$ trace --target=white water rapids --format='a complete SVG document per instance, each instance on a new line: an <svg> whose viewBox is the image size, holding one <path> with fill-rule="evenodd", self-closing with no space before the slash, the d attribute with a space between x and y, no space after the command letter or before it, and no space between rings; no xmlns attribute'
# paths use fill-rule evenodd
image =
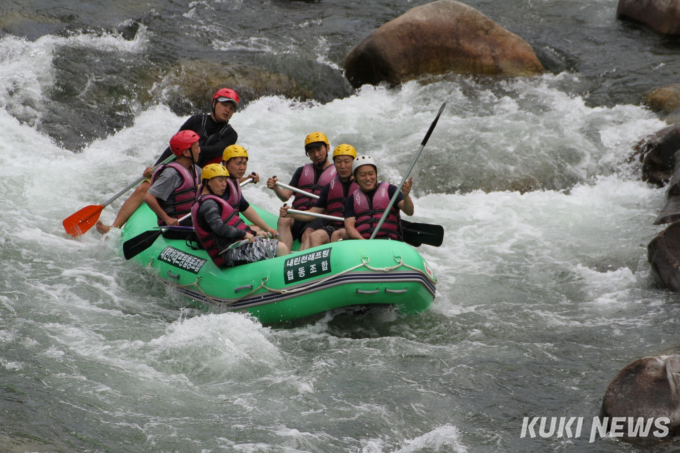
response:
<svg viewBox="0 0 680 453"><path fill-rule="evenodd" d="M413 81L398 89L365 87L350 97L322 105L272 97L254 100L231 120L250 156L249 169L285 180L306 160L302 145L305 134L320 129L337 145L346 142L378 160L382 177L397 183L442 102L449 103L414 172L415 221L442 224L446 231L444 245L420 249L439 277L438 295L428 313L406 317L385 309L354 317L341 313L307 324L269 328L242 314L211 314L182 309L188 302L166 290L151 273L121 257L119 232L104 239L94 231L76 240L65 235L61 220L86 205L101 203L137 177L158 156L183 120L162 104L137 112L134 125L90 144L78 154L64 148L39 131L44 93L51 89L51 52L60 46L116 46L133 53L142 45L106 35L76 41L49 36L30 42L7 36L0 40L0 408L0 450L47 445L58 451L426 452L435 451L635 451L639 448L610 439L519 439L523 416L596 416L607 384L630 360L677 345L678 296L654 288L646 258L646 245L661 228L651 225L663 203L664 191L640 182L636 168L626 162L636 141L664 125L639 106L588 107L580 97L566 95L559 87L575 76L566 74L503 82L498 90L461 78L421 85ZM261 184L245 189L246 199L275 213L281 203ZM524 192L492 189L516 180L535 182L548 189ZM110 224L123 198L104 210L103 220ZM668 442L653 451L672 451L678 443Z"/></svg>

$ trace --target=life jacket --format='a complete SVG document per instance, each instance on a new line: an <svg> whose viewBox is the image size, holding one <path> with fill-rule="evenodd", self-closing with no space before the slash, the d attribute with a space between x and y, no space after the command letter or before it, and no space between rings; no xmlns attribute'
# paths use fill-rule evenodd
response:
<svg viewBox="0 0 680 453"><path fill-rule="evenodd" d="M239 183L236 179L229 177L227 180L227 190L225 190L225 194L222 196L226 195L228 190L228 197L223 198L233 209L239 212L240 201L242 196L241 188Z"/></svg>
<svg viewBox="0 0 680 453"><path fill-rule="evenodd" d="M206 126L207 120L210 116L210 114L203 114L201 125L195 132L201 137L198 144L202 147L205 146L209 146L218 142L222 137L225 133L231 129L231 125L227 122L219 131L209 136L207 135ZM222 162L222 156L217 156L206 163L205 165L216 163L218 164Z"/></svg>
<svg viewBox="0 0 680 453"><path fill-rule="evenodd" d="M181 185L173 191L166 201L158 200L161 207L169 216L179 219L190 212L192 205L195 201L197 196L197 189L199 185L198 175L193 165L191 170L187 169L177 162L171 162L158 168L154 173L151 180L151 186L166 168L171 168L178 172L183 181ZM158 218L158 226L166 225L162 219Z"/></svg>
<svg viewBox="0 0 680 453"><path fill-rule="evenodd" d="M300 177L297 188L309 193L312 193L318 196L324 186L330 183L337 173L336 166L332 164L324 170L318 178L316 178L316 172L312 163L308 163L302 167L302 171ZM315 200L309 197L300 195L296 195L295 199L293 203L293 208L300 210L308 210L314 206Z"/></svg>
<svg viewBox="0 0 680 453"><path fill-rule="evenodd" d="M326 208L326 214L334 216L344 219L344 214L345 202L359 187L356 182L352 181L346 194L345 191L345 186L340 179L339 174L330 182L330 184ZM328 221L337 228L340 228L344 227L344 223L342 220L338 222Z"/></svg>
<svg viewBox="0 0 680 453"><path fill-rule="evenodd" d="M249 233L253 233L250 229L239 216L238 211L232 209L226 201L219 197L212 195L202 195L195 204L191 207L191 213L195 232L202 245L215 264L219 267L226 265L225 261L219 253L222 249L241 238L224 238L220 236L215 236L205 219L198 216L198 212L203 203L208 200L212 200L216 201L221 212L221 220L230 226Z"/></svg>
<svg viewBox="0 0 680 453"><path fill-rule="evenodd" d="M353 205L356 218L355 227L364 239L369 239L375 228L379 222L389 203L390 199L388 191L389 183L383 182L378 185L376 192L370 200L364 191L360 189L355 191L353 197ZM400 216L399 211L395 203L390 210L377 235L376 238L387 238L397 240L401 240Z"/></svg>

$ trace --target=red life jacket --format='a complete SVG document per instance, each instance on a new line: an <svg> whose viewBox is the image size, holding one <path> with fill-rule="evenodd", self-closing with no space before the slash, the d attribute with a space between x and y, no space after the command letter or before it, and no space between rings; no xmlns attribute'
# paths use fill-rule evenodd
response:
<svg viewBox="0 0 680 453"><path fill-rule="evenodd" d="M216 201L221 211L221 219L230 226L237 228L248 233L253 233L250 229L239 216L238 211L233 210L229 204L223 199L213 195L202 195L195 204L191 207L191 213L195 232L199 240L215 264L219 267L225 266L225 262L221 255L219 255L220 246L224 247L242 238L222 238L218 241L206 221L198 216L198 212L201 206L205 201L210 200Z"/></svg>
<svg viewBox="0 0 680 453"><path fill-rule="evenodd" d="M229 196L227 198L223 198L233 209L239 212L240 202L242 195L241 188L239 183L236 179L229 177L227 180L227 190L225 191L225 195L228 191Z"/></svg>
<svg viewBox="0 0 680 453"><path fill-rule="evenodd" d="M370 201L367 195L361 189L354 191L353 204L356 219L355 227L364 238L369 239L382 216L389 203L390 199L388 192L389 183L383 182L378 185L376 192ZM396 240L401 240L400 216L399 211L395 203L390 210L378 233L375 238L388 238Z"/></svg>
<svg viewBox="0 0 680 453"><path fill-rule="evenodd" d="M337 171L334 164L332 164L324 170L318 178L317 180L313 163L308 163L302 167L302 171L300 177L297 188L304 190L305 192L312 193L316 195L320 194L321 190L325 185L329 184L336 175ZM293 208L300 210L308 210L315 205L315 200L309 197L300 195L296 195L295 199L293 203Z"/></svg>
<svg viewBox="0 0 680 453"><path fill-rule="evenodd" d="M344 214L345 202L359 187L356 182L352 181L348 190L345 194L345 186L340 179L339 175L335 175L337 176L331 181L327 201L326 210L326 214L338 217L342 219L344 218ZM337 228L344 228L344 223L342 220L338 222L328 221Z"/></svg>
<svg viewBox="0 0 680 453"><path fill-rule="evenodd" d="M158 168L152 177L151 186L166 168L171 168L178 172L183 180L182 184L173 191L166 201L158 200L161 207L169 216L179 219L190 212L192 206L196 199L199 182L197 171L193 165L191 171L180 164L176 162L171 162ZM159 226L165 225L165 222L159 218L158 223Z"/></svg>

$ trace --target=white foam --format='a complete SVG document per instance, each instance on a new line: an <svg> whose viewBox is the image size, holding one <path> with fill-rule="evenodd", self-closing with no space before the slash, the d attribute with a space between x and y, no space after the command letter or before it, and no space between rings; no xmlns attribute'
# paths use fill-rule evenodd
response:
<svg viewBox="0 0 680 453"><path fill-rule="evenodd" d="M459 430L454 426L448 424L439 427L414 439L406 440L404 446L394 452L397 453L408 453L417 452L425 450L432 451L452 451L458 453L467 453L467 448L461 443L461 436Z"/></svg>

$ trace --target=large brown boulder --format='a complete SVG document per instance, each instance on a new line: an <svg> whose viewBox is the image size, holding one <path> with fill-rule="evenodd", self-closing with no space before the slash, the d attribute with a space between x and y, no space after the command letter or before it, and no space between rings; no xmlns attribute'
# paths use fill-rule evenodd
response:
<svg viewBox="0 0 680 453"><path fill-rule="evenodd" d="M626 427L631 416L635 421L641 416L646 423L651 419L667 418L668 422L664 423L669 435L676 435L680 422L680 359L676 350L667 354L641 358L632 362L619 372L609 385L604 396L600 415L604 417L626 417ZM637 437L655 438L660 431L652 424L651 428L646 435L639 436L639 431ZM625 428L623 437L627 438L629 434Z"/></svg>
<svg viewBox="0 0 680 453"><path fill-rule="evenodd" d="M617 17L621 18L625 18L645 24L661 34L668 35L680 35L680 0L619 0L617 11Z"/></svg>
<svg viewBox="0 0 680 453"><path fill-rule="evenodd" d="M411 9L401 16L381 26L348 53L343 62L346 76L353 86L358 87L364 84L377 84L384 81L394 85L428 74L458 73L515 76L529 76L543 73L544 69L529 44L471 7L455 1L441 0Z"/></svg>

